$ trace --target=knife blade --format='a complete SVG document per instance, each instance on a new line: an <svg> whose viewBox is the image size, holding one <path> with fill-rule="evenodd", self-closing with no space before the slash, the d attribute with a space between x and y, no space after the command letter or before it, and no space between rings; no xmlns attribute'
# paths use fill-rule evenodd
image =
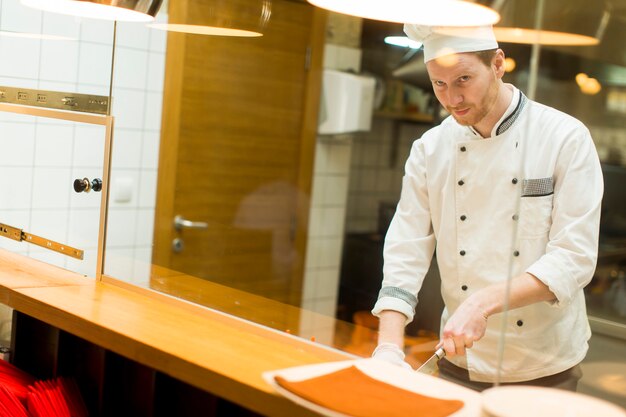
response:
<svg viewBox="0 0 626 417"><path fill-rule="evenodd" d="M441 346L433 355L416 370L416 372L425 373L431 375L433 375L437 373L439 369L438 365L438 361L445 356L445 350Z"/></svg>

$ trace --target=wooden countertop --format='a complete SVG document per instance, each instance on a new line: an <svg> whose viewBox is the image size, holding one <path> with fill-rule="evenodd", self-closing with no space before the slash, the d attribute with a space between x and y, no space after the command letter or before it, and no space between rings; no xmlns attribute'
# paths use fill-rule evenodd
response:
<svg viewBox="0 0 626 417"><path fill-rule="evenodd" d="M153 297L110 284L100 282L23 256L0 250L0 302L31 316L121 355L262 414L272 416L310 416L314 414L275 394L260 376L265 371L301 365L355 358L346 353L317 344L228 315L179 300Z"/></svg>

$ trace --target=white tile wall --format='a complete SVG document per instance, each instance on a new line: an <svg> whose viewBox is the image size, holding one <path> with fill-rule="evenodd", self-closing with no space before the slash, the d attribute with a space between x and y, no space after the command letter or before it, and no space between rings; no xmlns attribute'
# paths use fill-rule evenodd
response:
<svg viewBox="0 0 626 417"><path fill-rule="evenodd" d="M77 194L71 189L74 178L102 178L105 131L103 127L4 113L0 113L0 189L0 203L0 222L5 222L85 250L85 260L79 261L22 243L0 239L0 247L23 253L90 276L95 276L101 194L92 192ZM121 278L127 277L137 282L145 280L151 255L164 71L165 66L166 32L153 30L139 23L118 23L117 31L113 85L112 113L115 118L113 160L112 197L118 192L130 197L111 202L110 229L107 247L111 253L106 264L106 272ZM112 22L45 13L22 6L18 0L1 0L0 5L0 31L9 31L64 36L63 40L18 38L0 35L0 85L102 95L108 95L110 89L114 26ZM167 22L166 3L156 19L161 22Z"/></svg>

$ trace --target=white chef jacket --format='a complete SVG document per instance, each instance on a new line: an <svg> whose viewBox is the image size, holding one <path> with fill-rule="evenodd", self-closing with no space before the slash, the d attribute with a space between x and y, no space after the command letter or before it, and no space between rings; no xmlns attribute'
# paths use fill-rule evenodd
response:
<svg viewBox="0 0 626 417"><path fill-rule="evenodd" d="M441 291L446 306L442 314L441 329L454 311L471 293L491 284L528 272L546 284L556 297L556 301L538 303L509 311L507 317L504 352L500 376L500 382L525 381L558 373L578 364L585 356L590 335L583 290L593 276L597 258L600 209L603 192L602 172L596 150L588 129L578 120L559 111L527 99L519 90L507 84L514 92L510 106L494 128L491 137L483 138L471 128L460 125L450 116L415 141L405 167L401 197L385 240L382 290L372 312L377 315L384 310L393 310L406 314L409 323L413 318L417 297L435 249L442 282ZM499 344L504 317L504 313L489 317L485 336L466 351L467 355L448 358L457 365L468 369L471 381L494 382L497 373Z"/></svg>

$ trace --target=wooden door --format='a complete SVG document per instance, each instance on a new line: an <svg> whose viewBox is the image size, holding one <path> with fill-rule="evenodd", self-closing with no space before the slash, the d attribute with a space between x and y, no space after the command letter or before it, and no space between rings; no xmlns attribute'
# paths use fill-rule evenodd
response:
<svg viewBox="0 0 626 417"><path fill-rule="evenodd" d="M155 226L154 264L235 288L296 305L300 300L320 88L325 13L304 2L277 0L271 2L271 16L261 38L236 38L169 33L168 37L161 145ZM170 22L195 21L214 12L208 9L211 2L199 0L172 0L170 6ZM174 216L181 216L190 221L207 223L206 229L174 228ZM230 0L248 9L258 6L259 0ZM184 246L178 253L172 249L175 238Z"/></svg>

